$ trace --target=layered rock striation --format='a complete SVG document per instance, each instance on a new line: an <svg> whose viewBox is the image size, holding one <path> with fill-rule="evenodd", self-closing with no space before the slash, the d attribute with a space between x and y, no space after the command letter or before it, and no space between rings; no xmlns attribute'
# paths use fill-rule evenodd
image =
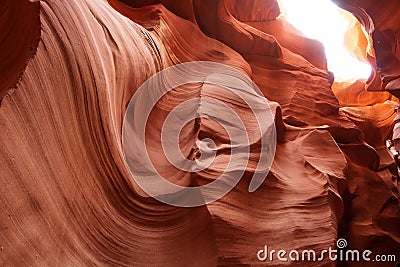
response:
<svg viewBox="0 0 400 267"><path fill-rule="evenodd" d="M0 3L2 9L0 67L4 72L0 79L0 152L2 160L0 164L0 266L63 266L265 266L257 258L257 252L266 245L274 249L321 251L335 246L338 238L346 238L352 248L372 250L376 254L396 254L400 260L400 229L399 182L395 160L384 144L391 136L395 114L391 104L398 88L397 45L396 1L388 1L386 6L368 1L336 1L342 7L353 13L365 27L367 35L361 31L356 46L349 50L371 63L375 70L369 81L334 83L333 76L328 70L322 44L305 37L284 19L275 0L238 1L228 0L159 1L129 0L98 0L45 1L7 0ZM230 66L253 80L273 110L277 139L275 156L268 176L258 190L249 194L248 188L254 169L252 163L260 156L258 135L251 135L250 164L241 166L245 173L234 189L218 201L202 207L183 208L167 205L147 196L135 182L124 157L122 129L126 109L131 98L141 85L154 74L171 66L191 61L210 61ZM209 118L200 123L192 122L184 130L188 137L180 141L184 151L202 136L214 139L221 159L207 172L183 174L167 164L162 166L173 182L193 186L207 184L217 179L226 166L225 158L229 155L229 136ZM158 102L148 124L154 136L148 142L155 155L163 152L157 140L162 118L178 103L194 96L205 96L225 102L246 119L248 110L238 98L219 87L199 83L177 88ZM306 266L336 266L336 261L325 260L308 262ZM268 266L304 266L304 262L282 262L274 260ZM341 263L337 266L357 266L355 262Z"/></svg>

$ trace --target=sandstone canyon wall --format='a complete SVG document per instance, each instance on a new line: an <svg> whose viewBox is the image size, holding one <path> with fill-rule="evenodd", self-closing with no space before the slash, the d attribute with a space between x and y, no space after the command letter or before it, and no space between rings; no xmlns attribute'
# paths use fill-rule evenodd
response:
<svg viewBox="0 0 400 267"><path fill-rule="evenodd" d="M319 42L306 38L281 17L277 0L193 0L177 1L123 0L84 0L56 1L2 0L0 4L1 16L0 139L0 266L266 266L257 259L257 252L266 245L276 249L321 250L336 246L337 238L345 238L353 249L368 249L377 254L395 254L400 262L400 231L399 180L395 162L384 142L391 137L395 112L391 105L399 100L390 93L399 88L398 7L397 0L385 1L385 7L373 1L336 0L340 6L355 14L370 35L360 35L351 51L372 64L375 70L369 81L357 81L353 83L333 83L333 73L328 72L323 47ZM191 61L209 61L228 65L252 79L273 108L277 139L275 157L267 178L258 190L249 194L248 188L253 169L252 164L241 166L246 173L229 194L205 207L183 208L166 205L146 196L132 178L124 157L122 141L122 128L125 112L131 97L146 80L156 73L171 66ZM193 84L181 90L177 89L156 105L157 115L149 122L157 130L160 119L177 103L194 95L203 95L224 101L241 114L248 114L237 99L217 86L210 88L203 84ZM206 119L201 125L191 124L187 127L198 127L201 135L215 139L221 158L227 153L228 135ZM371 266L355 262L333 262L326 258L322 261L302 262L268 262L268 266ZM189 175L188 184L206 184L216 179L226 164L222 161L210 171ZM256 136L251 144L251 160L257 161L259 141ZM165 172L180 181L181 173L166 167ZM160 149L158 142L150 142L157 154ZM191 145L192 138L182 140L182 146ZM395 266L389 263L376 266Z"/></svg>

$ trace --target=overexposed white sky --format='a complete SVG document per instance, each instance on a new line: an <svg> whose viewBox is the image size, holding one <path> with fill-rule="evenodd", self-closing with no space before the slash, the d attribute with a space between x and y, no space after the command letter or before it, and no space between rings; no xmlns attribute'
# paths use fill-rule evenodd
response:
<svg viewBox="0 0 400 267"><path fill-rule="evenodd" d="M372 68L367 64L350 55L343 45L345 33L349 25L337 6L329 0L280 0L286 19L306 36L310 38L319 40L325 47L325 51L328 63L328 69L334 73L337 80L368 79Z"/></svg>

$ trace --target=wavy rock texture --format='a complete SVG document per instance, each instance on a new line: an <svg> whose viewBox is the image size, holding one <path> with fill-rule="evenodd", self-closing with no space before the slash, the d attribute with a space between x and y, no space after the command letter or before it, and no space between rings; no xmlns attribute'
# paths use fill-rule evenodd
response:
<svg viewBox="0 0 400 267"><path fill-rule="evenodd" d="M391 132L395 113L386 100L396 100L388 92L366 92L364 82L333 84L333 77L326 69L325 55L320 44L303 36L282 18L277 18L280 12L276 1L195 0L191 1L95 1L83 0L59 1L51 0L36 2L5 0L0 5L6 14L0 27L9 29L17 7L26 17L14 25L30 33L18 39L13 31L1 32L8 38L0 58L14 58L9 68L9 59L1 62L1 67L10 72L1 79L0 95L4 96L0 109L0 183L0 266L216 266L266 266L257 260L257 251L265 245L275 249L314 249L318 251L334 246L338 237L348 238L350 246L385 254L398 254L400 250L400 221L398 179L394 161L384 144ZM190 61L210 61L226 64L251 77L274 107L278 141L276 153L270 173L261 187L254 194L247 191L252 171L249 165L239 184L228 194L217 202L198 208L178 208L160 203L146 196L134 182L124 160L121 132L124 114L130 98L143 82L159 71L173 65ZM385 12L370 1L353 1L351 10L365 26L375 20L388 22L374 27L382 32L398 24L385 19ZM175 102L208 90L198 84L172 94L156 107L165 111ZM382 60L379 46L376 50L377 64L388 90L396 83L395 63ZM326 258L317 262L268 262L268 266L337 266ZM204 135L215 138L222 144L228 141L224 133L211 123L202 129ZM192 175L189 180L195 184L205 184L216 178L212 175ZM222 94L234 109L240 110L233 96ZM39 18L41 27L40 40L36 48L37 32ZM355 263L339 263L338 266L359 266ZM381 53L398 53L385 47ZM221 95L216 87L210 94ZM29 47L35 54L30 58Z"/></svg>

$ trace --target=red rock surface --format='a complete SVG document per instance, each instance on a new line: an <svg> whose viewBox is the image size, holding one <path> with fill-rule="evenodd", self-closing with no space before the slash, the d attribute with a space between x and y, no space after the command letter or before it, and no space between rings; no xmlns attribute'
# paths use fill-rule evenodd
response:
<svg viewBox="0 0 400 267"><path fill-rule="evenodd" d="M0 63L0 71L1 75L0 80L0 101L7 93L8 89L15 87L29 59L34 53L38 44L40 36L39 3L33 3L23 0L17 0L15 1L3 1L0 4L0 11L2 15L0 25L1 38L0 47Z"/></svg>
<svg viewBox="0 0 400 267"><path fill-rule="evenodd" d="M0 80L0 152L2 160L0 164L0 266L216 266L266 266L257 260L257 252L265 245L277 249L312 249L319 251L335 246L337 238L346 238L351 247L383 254L395 254L400 261L400 233L399 182L394 160L385 144L392 131L395 112L388 100L397 101L389 92L366 92L364 82L335 84L327 68L322 45L305 37L279 16L279 8L275 0L236 1L230 0L157 1L129 0L90 1L86 0L57 1L53 0L36 2L7 0L0 3L0 10L4 11L0 26L2 39L0 68L5 71ZM179 208L160 203L144 194L132 178L124 158L122 143L122 125L126 108L133 94L150 76L170 66L191 61L209 61L226 64L251 77L274 108L278 141L274 162L266 180L256 192L248 193L248 187L252 171L251 165L242 167L247 171L238 185L223 198L209 205L195 208ZM368 89L377 91L398 89L397 42L397 1L387 1L384 5L370 1L343 1L338 4L353 13L370 32L371 38L360 33L356 46L348 46L350 51L370 62L377 71L368 83ZM178 101L202 92L232 102L233 109L244 111L230 94L224 95L220 88L207 88L203 85L178 90L156 105L161 116ZM268 262L268 266L336 266L335 262L326 260L313 262ZM211 123L202 128L203 134L214 138L224 145L228 137ZM212 174L190 175L190 182L204 184L216 179ZM337 266L370 266L342 262ZM16 30L9 30L12 21L18 31L27 33L16 35ZM376 53L367 47L368 42L372 42ZM159 144L154 142L154 150L159 151ZM257 150L252 150L253 156L258 157Z"/></svg>

